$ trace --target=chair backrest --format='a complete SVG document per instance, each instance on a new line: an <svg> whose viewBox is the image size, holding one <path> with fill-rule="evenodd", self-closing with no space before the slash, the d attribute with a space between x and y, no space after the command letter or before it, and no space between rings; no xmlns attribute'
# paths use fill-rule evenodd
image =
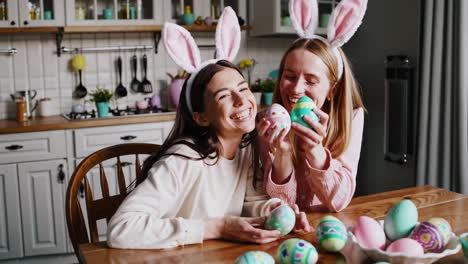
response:
<svg viewBox="0 0 468 264"><path fill-rule="evenodd" d="M127 195L127 186L123 170L123 162L121 162L121 157L131 155L135 155L135 173L136 177L140 177L141 165L139 158L139 154L152 154L158 151L160 147L159 145L142 143L130 143L111 146L97 151L85 158L76 168L69 182L66 197L66 214L68 230L69 234L75 253L80 261L82 262L79 252L78 244L99 242L97 223L98 220L104 219L108 222L111 218ZM112 159L116 159L116 174L118 186L118 194L111 196L109 194L109 189L108 180L105 173L103 162ZM91 188L90 181L87 176L90 170L99 165L99 180L102 194L102 198L95 200L93 198L93 192ZM89 231L87 229L84 218L83 213L78 197L79 193L84 194Z"/></svg>

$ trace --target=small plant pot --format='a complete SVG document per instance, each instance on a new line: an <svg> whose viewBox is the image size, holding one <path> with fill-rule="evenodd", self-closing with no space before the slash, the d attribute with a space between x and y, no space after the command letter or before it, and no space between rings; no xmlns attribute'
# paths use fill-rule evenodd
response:
<svg viewBox="0 0 468 264"><path fill-rule="evenodd" d="M195 20L195 18L194 14L183 14L182 17L182 21L184 25L193 25Z"/></svg>
<svg viewBox="0 0 468 264"><path fill-rule="evenodd" d="M263 93L263 99L264 105L267 105L268 106L272 104L273 94L272 92L268 93Z"/></svg>
<svg viewBox="0 0 468 264"><path fill-rule="evenodd" d="M107 117L109 113L109 102L97 102L96 105L98 116L99 117Z"/></svg>
<svg viewBox="0 0 468 264"><path fill-rule="evenodd" d="M253 92L253 94L256 100L256 104L258 105L262 105L261 104L262 93L260 92Z"/></svg>

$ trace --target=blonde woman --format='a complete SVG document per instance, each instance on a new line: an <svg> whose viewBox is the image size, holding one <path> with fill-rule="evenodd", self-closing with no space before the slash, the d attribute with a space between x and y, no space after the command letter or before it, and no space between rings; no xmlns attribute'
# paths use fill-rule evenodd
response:
<svg viewBox="0 0 468 264"><path fill-rule="evenodd" d="M317 106L314 112L319 118L318 122L307 116L303 118L310 128L294 123L290 133L263 119L256 125L262 147L261 156L267 193L272 197L278 197L292 204L298 203L300 210L319 210L319 208L334 212L342 210L348 205L354 194L356 183L356 176L361 147L364 118L364 108L358 87L347 59L340 47L352 36L362 20L367 1L341 1L335 10L339 10L333 15L327 40L314 34L316 22L314 15L317 8L315 0L290 0L290 12L293 25L300 36L285 53L281 61L278 80L273 101L282 105L290 112L299 98L304 95L313 99Z"/></svg>

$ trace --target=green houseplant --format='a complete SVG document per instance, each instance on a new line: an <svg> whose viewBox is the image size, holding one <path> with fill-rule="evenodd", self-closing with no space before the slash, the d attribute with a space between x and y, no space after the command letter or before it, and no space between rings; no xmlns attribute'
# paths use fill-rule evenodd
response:
<svg viewBox="0 0 468 264"><path fill-rule="evenodd" d="M104 88L97 86L96 91L95 91L90 94L92 97L92 102L93 100L96 104L97 111L98 113L98 117L107 117L109 113L109 102L110 100L113 96L113 92L110 91Z"/></svg>
<svg viewBox="0 0 468 264"><path fill-rule="evenodd" d="M275 87L276 81L270 78L268 78L260 82L260 90L262 91L265 105L270 105L272 104L273 92Z"/></svg>

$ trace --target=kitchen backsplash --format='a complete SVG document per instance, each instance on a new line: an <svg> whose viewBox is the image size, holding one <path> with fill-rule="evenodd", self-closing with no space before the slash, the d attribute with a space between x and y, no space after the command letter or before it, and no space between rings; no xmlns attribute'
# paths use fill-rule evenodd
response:
<svg viewBox="0 0 468 264"><path fill-rule="evenodd" d="M72 94L78 83L78 76L71 68L70 63L73 55L69 53L63 54L58 58L56 54L55 34L46 33L40 34L31 33L23 34L0 35L0 48L16 48L19 52L14 55L0 55L0 119L15 118L16 110L10 94L20 90L37 90L37 98L50 97L54 105L53 114L70 113L72 105L83 101L73 99ZM130 63L130 58L136 53L139 59L137 78L141 81L142 77L141 58L145 53L148 57L148 78L153 86L153 92L160 95L163 106L168 107L167 83L169 79L166 73L176 74L178 68L167 55L162 42L159 42L157 55L154 50L140 51L134 51L90 52L84 53L87 66L83 73L83 83L89 92L95 90L98 85L114 91L118 83L116 61L118 56L122 56L123 66L122 82L129 92L128 96L111 102L114 108L116 104L121 108L128 105L133 107L136 100L141 100L150 95L145 95L131 92L129 85L131 80ZM269 72L277 68L283 53L293 39L289 38L247 38L247 32L243 32L241 48L237 57L237 61L244 58L254 58L258 63L255 67L252 80L266 77ZM154 45L152 33L83 33L81 34L65 34L62 45L68 48L149 45ZM214 33L194 33L198 45L214 44ZM214 48L201 48L201 55L203 60L213 57ZM87 104L88 109L95 107L91 104Z"/></svg>

